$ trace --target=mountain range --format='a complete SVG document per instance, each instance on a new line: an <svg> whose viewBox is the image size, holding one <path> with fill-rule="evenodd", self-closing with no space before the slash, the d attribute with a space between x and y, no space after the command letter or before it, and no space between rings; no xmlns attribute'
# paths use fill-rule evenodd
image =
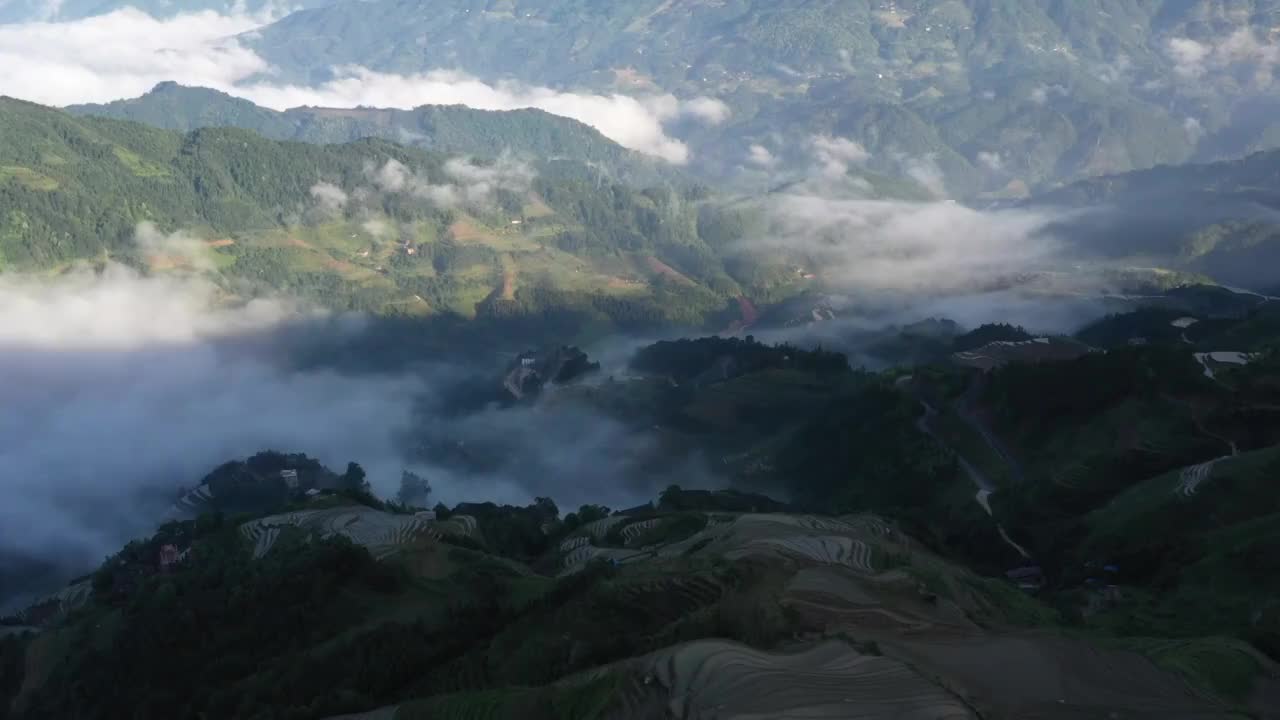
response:
<svg viewBox="0 0 1280 720"><path fill-rule="evenodd" d="M130 120L161 128L185 132L202 128L233 127L249 130L270 139L325 144L337 144L375 137L446 154L492 157L506 150L529 159L543 173L568 174L583 179L603 178L641 187L680 177L674 169L660 161L623 148L582 123L534 109L507 111L479 111L460 106L424 106L411 111L367 108L294 108L280 113L215 90L186 87L167 81L141 97L99 105L74 105L65 109L73 114Z"/></svg>
<svg viewBox="0 0 1280 720"><path fill-rule="evenodd" d="M0 59L34 58L0 83L30 96L33 76L71 94L89 78L108 102L56 107L0 96L0 633L0 720L230 718L265 720L664 720L862 717L877 720L1280 720L1280 41L1280 0L306 0L137 0L0 0ZM425 103L433 92L476 99L501 111ZM142 38L136 27L171 29L173 37Z"/></svg>
<svg viewBox="0 0 1280 720"><path fill-rule="evenodd" d="M1022 191L1052 183L1173 163L1236 157L1280 143L1274 90L1280 6L1275 0L1052 1L972 0L796 0L723 3L704 0L640 0L594 5L562 0L433 3L429 8L409 0L346 1L290 15L256 32L247 42L286 78L298 82L321 82L334 67L356 65L391 74L454 68L489 81L509 78L532 84L603 91L660 92L721 98L732 111L725 123L709 128L690 127L685 134L704 168L727 173L749 162L749 146L760 145L774 158L801 164L809 157L808 137L836 136L860 143L874 169L906 173L937 172L951 194Z"/></svg>
<svg viewBox="0 0 1280 720"><path fill-rule="evenodd" d="M938 195L1014 197L1084 178L1170 164L1234 159L1280 144L1276 87L1280 53L1280 4L1275 0L1084 0L1068 4L1053 0L795 0L722 3L705 0L630 0L591 7L575 0L448 0L428 5L412 0L342 0L291 4L292 11L234 39L265 62L264 81L314 86L339 77L363 82L353 69L404 79L439 70L497 85L648 98L669 95L703 103L711 123L669 120L669 130L687 143L697 160L690 168L704 178L756 186L810 167L826 139L856 142L868 170L924 180ZM71 20L121 8L121 2L8 2L0 9L11 22L41 16ZM259 11L269 4L210 2L193 5L142 3L142 10L167 17L181 10ZM331 130L303 132L350 134L341 122Z"/></svg>

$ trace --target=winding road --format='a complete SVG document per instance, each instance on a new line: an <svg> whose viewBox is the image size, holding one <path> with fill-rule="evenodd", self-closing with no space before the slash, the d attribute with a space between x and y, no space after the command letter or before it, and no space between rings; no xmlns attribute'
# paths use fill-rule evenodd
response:
<svg viewBox="0 0 1280 720"><path fill-rule="evenodd" d="M994 515L988 499L996 489L995 484L976 467L948 445L930 426L929 421L937 415L937 410L926 401L919 400L926 411L916 422L917 428L954 452L962 469L977 489L975 499L985 512L994 519ZM1003 541L1025 559L1033 559L1028 551L1011 538L1001 524L997 522L996 527ZM989 432L980 432L996 452L1010 464L1011 471L1017 479L1021 479L1020 470L1000 448L991 443Z"/></svg>

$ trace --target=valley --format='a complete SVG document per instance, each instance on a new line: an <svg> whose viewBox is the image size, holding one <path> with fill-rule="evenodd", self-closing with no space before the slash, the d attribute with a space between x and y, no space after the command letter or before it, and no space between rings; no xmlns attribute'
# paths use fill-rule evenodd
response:
<svg viewBox="0 0 1280 720"><path fill-rule="evenodd" d="M1280 262L1280 0L438 0L168 1L0 0L0 377L0 720L307 720L1222 719L1280 719Z"/></svg>

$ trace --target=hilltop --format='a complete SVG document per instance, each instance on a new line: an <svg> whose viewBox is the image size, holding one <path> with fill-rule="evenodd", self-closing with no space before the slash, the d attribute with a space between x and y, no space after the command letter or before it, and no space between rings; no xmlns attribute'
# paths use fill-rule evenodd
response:
<svg viewBox="0 0 1280 720"><path fill-rule="evenodd" d="M335 144L347 143L367 138L380 138L445 154L492 157L505 150L530 158L541 173L594 181L599 177L641 187L679 179L677 173L668 166L638 153L626 150L583 123L533 109L502 111L475 110L462 106L424 106L413 110L305 107L274 111L218 91L166 82L137 98L96 105L72 105L65 109L72 114L129 120L180 132L216 127L241 127L273 140Z"/></svg>

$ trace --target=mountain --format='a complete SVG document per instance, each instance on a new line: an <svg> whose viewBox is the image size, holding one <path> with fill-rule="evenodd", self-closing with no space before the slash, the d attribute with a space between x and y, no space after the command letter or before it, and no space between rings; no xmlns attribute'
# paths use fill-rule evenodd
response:
<svg viewBox="0 0 1280 720"><path fill-rule="evenodd" d="M1081 335L1115 341L1066 360L1007 350L1037 345L1020 328L993 325L954 337L954 348L1004 347L1006 362L986 373L944 360L882 374L855 371L837 354L719 337L644 346L630 361L631 377L601 385L568 387L543 403L588 403L670 436L656 454L694 445L727 467L737 489L713 491L669 487L650 503L618 511L590 504L565 513L546 497L522 507L480 502L422 510L368 496L358 465L339 475L305 456L267 453L219 466L179 502L196 517L171 521L107 559L97 570L0 625L0 708L10 717L334 717L347 712L387 718L665 718L677 707L693 716L917 717L922 718L1273 717L1280 686L1280 620L1274 563L1276 496L1269 489L1280 449L1276 313L1271 303L1239 299L1237 312L1177 326L1188 335L1133 345L1117 329L1168 325L1151 311L1115 316ZM1246 363L1195 358L1198 349L1269 348ZM1234 344L1259 323L1271 323L1256 345ZM786 491L786 504L758 491Z"/></svg>
<svg viewBox="0 0 1280 720"><path fill-rule="evenodd" d="M1273 269L1280 257L1280 151L1268 151L1237 160L1216 163L1169 166L1082 181L1029 199L1025 207L1087 209L1060 222L1057 228L1069 236L1078 248L1113 258L1128 258L1156 264L1166 268L1207 275L1221 282L1264 289L1275 285Z"/></svg>
<svg viewBox="0 0 1280 720"><path fill-rule="evenodd" d="M767 0L635 0L589 6L569 0L507 0L479 5L469 0L449 0L426 7L409 0L344 1L288 16L244 39L289 80L306 83L325 80L333 67L355 64L386 72L411 73L440 68L458 69L489 81L512 79L533 85L636 93L669 92L685 98L712 96L727 102L733 114L722 126L684 129L702 169L727 173L748 162L749 147L756 143L792 168L812 161L811 136L841 136L864 146L873 170L938 177L952 194L1015 193L1064 181L1167 164L1241 156L1280 143L1274 94L1279 0L1082 0L1078 2L991 0Z"/></svg>
<svg viewBox="0 0 1280 720"><path fill-rule="evenodd" d="M373 139L335 146L274 141L244 130L211 127L182 134L124 121L74 116L57 110L8 99L0 101L0 123L6 138L0 156L0 270L64 270L77 261L116 261L152 272L197 271L212 273L229 293L289 292L332 307L399 313L519 320L553 310L565 329L600 321L639 328L674 323L700 325L716 317L746 288L798 282L785 274L743 275L745 286L734 279L717 249L737 236L732 212L707 204L705 190L658 187L639 192L616 184L545 177L517 158L477 159L456 158ZM734 268L756 268L735 255Z"/></svg>
<svg viewBox="0 0 1280 720"><path fill-rule="evenodd" d="M600 176L641 187L677 178L675 172L660 162L620 147L591 128L576 121L532 109L500 112L474 110L461 106L424 106L413 110L373 109L298 108L277 112L214 90L186 87L167 81L141 97L99 105L79 105L66 108L71 114L117 118L182 132L211 127L239 127L276 140L334 144L374 137L448 154L493 157L506 150L531 159L543 173L568 175L593 180Z"/></svg>

